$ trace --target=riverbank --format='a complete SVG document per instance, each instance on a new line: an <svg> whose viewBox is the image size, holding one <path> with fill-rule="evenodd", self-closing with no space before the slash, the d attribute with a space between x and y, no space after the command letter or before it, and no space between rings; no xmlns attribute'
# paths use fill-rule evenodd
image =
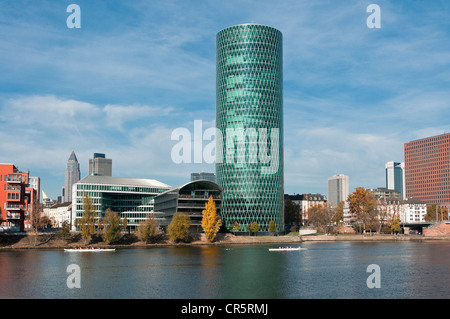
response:
<svg viewBox="0 0 450 319"><path fill-rule="evenodd" d="M102 247L125 248L139 248L165 246L204 245L222 245L245 244L275 244L284 245L299 244L303 242L331 242L354 241L372 242L373 241L409 241L450 240L450 236L445 236L427 237L416 235L361 235L357 234L345 235L315 235L301 236L295 235L273 236L236 236L232 234L218 234L215 240L211 243L206 240L204 234L195 234L191 235L188 242L178 243L174 243L165 235L161 236L155 243L146 243L139 240L135 234L123 234L121 239L117 242L113 244L105 244L98 235L93 235L90 241L86 243L81 237L80 233L73 233L68 240L63 240L55 233L43 233L36 235L33 233L23 233L21 234L4 234L0 235L0 250L21 249L56 249L84 247Z"/></svg>

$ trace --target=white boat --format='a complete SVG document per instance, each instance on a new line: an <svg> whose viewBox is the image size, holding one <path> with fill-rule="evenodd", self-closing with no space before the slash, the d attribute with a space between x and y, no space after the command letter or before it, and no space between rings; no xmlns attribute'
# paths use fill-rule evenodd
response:
<svg viewBox="0 0 450 319"><path fill-rule="evenodd" d="M66 248L68 249L64 249L64 251L71 252L100 252L111 251L115 251L115 248L108 249L96 248L78 248L80 249L74 248Z"/></svg>
<svg viewBox="0 0 450 319"><path fill-rule="evenodd" d="M269 248L269 251L292 251L305 250L308 248L294 247L280 247L278 248Z"/></svg>

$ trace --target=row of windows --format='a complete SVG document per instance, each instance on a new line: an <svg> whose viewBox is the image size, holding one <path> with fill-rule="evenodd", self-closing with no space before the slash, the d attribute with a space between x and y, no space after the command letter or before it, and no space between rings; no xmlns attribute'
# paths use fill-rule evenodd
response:
<svg viewBox="0 0 450 319"><path fill-rule="evenodd" d="M149 193L161 193L167 190L167 189L158 188L150 187L128 186L110 185L87 184L77 184L77 190L92 190L105 191L126 192Z"/></svg>

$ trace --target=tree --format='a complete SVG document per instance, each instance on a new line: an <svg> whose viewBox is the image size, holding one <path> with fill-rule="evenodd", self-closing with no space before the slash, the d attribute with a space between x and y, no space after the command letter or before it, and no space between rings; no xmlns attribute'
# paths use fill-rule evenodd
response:
<svg viewBox="0 0 450 319"><path fill-rule="evenodd" d="M274 220L270 221L268 229L269 232L276 232L276 225L274 221L272 221Z"/></svg>
<svg viewBox="0 0 450 319"><path fill-rule="evenodd" d="M375 196L372 191L368 190L363 187L357 187L353 193L349 195L347 200L349 204L350 213L351 213L354 219L354 223L358 226L360 233L368 227L371 231L375 226L380 225L378 215L377 202Z"/></svg>
<svg viewBox="0 0 450 319"><path fill-rule="evenodd" d="M260 229L260 227L258 223L256 222L252 222L251 224L247 225L247 229L250 233L254 233L259 231Z"/></svg>
<svg viewBox="0 0 450 319"><path fill-rule="evenodd" d="M140 223L137 229L137 235L139 239L146 242L147 243L155 240L158 235L160 235L160 232L158 228L158 224L155 218L153 216L149 218L148 218L144 221Z"/></svg>
<svg viewBox="0 0 450 319"><path fill-rule="evenodd" d="M83 200L83 215L80 219L78 223L81 229L82 236L85 244L87 243L87 239L94 233L95 233L95 221L94 223L95 206L93 205L92 198L85 192L84 191Z"/></svg>
<svg viewBox="0 0 450 319"><path fill-rule="evenodd" d="M339 204L335 207L335 211L334 222L337 224L339 224L343 222L343 212L345 204L345 201L342 201L338 203Z"/></svg>
<svg viewBox="0 0 450 319"><path fill-rule="evenodd" d="M391 231L397 233L401 231L401 227L400 225L401 221L400 217L396 214L395 214L390 222L390 227Z"/></svg>
<svg viewBox="0 0 450 319"><path fill-rule="evenodd" d="M175 213L172 218L172 220L168 227L168 233L171 240L175 242L181 241L185 241L188 239L190 223L190 219L188 215L184 213Z"/></svg>
<svg viewBox="0 0 450 319"><path fill-rule="evenodd" d="M436 204L432 204L431 206L427 207L427 212L425 216L425 220L428 221L432 221L447 220L448 218L448 212L447 207L437 207Z"/></svg>
<svg viewBox="0 0 450 319"><path fill-rule="evenodd" d="M320 229L326 233L330 233L335 223L336 217L336 210L333 209L327 206L317 205L318 206L311 207L308 211L308 218L309 222Z"/></svg>
<svg viewBox="0 0 450 319"><path fill-rule="evenodd" d="M205 210L202 211L203 216L202 221L202 227L205 233L206 239L210 242L212 242L216 236L222 224L219 216L216 209L215 203L211 195L208 201L205 205Z"/></svg>
<svg viewBox="0 0 450 319"><path fill-rule="evenodd" d="M59 234L60 238L67 241L70 237L70 226L67 220L63 221L61 229L59 230Z"/></svg>
<svg viewBox="0 0 450 319"><path fill-rule="evenodd" d="M300 205L289 199L286 199L285 202L284 218L286 224L296 223L301 224L302 220L302 216L300 210Z"/></svg>
<svg viewBox="0 0 450 319"><path fill-rule="evenodd" d="M232 225L231 232L237 232L241 231L241 227L237 221L234 221Z"/></svg>
<svg viewBox="0 0 450 319"><path fill-rule="evenodd" d="M38 201L34 201L32 205L31 220L31 228L34 230L35 234L35 243L33 244L37 245L38 233L39 230L42 226L42 207Z"/></svg>
<svg viewBox="0 0 450 319"><path fill-rule="evenodd" d="M104 219L104 227L102 235L104 241L108 244L115 242L119 240L121 236L120 229L121 231L121 220L119 215L117 212L113 212L109 207L106 211Z"/></svg>
<svg viewBox="0 0 450 319"><path fill-rule="evenodd" d="M124 217L122 220L122 226L125 230L125 232L128 228L128 234L129 232L128 225L128 221L127 217Z"/></svg>

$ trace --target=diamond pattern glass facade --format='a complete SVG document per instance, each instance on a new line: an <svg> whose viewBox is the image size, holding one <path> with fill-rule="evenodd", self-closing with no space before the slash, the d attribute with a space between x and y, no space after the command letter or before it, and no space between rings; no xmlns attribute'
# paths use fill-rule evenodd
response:
<svg viewBox="0 0 450 319"><path fill-rule="evenodd" d="M227 28L219 32L216 39L216 125L220 133L217 138L216 171L217 183L224 189L221 214L224 223L228 228L236 220L244 231L251 222L258 222L261 231L268 231L269 221L274 221L278 231L284 231L283 200L284 195L283 178L283 101L282 54L282 35L280 31L268 26L253 24L244 24Z"/></svg>

